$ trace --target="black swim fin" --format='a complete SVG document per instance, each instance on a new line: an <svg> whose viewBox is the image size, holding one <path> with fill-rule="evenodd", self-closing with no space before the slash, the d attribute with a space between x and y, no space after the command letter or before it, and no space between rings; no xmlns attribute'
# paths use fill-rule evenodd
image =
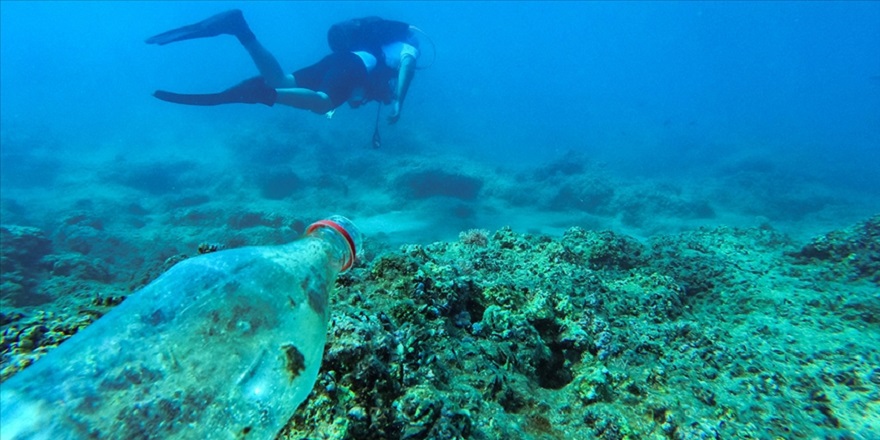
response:
<svg viewBox="0 0 880 440"><path fill-rule="evenodd" d="M144 41L148 44L153 44L164 45L169 43L191 39L211 37L223 34L228 34L235 35L242 42L255 38L244 18L240 9L234 9L217 14L197 23L174 29L151 37Z"/></svg>
<svg viewBox="0 0 880 440"><path fill-rule="evenodd" d="M273 106L277 98L277 91L267 85L261 75L244 81L230 88L218 93L208 94L181 94L159 90L153 93L156 98L168 102L187 105L210 106L232 103L260 103L269 106Z"/></svg>

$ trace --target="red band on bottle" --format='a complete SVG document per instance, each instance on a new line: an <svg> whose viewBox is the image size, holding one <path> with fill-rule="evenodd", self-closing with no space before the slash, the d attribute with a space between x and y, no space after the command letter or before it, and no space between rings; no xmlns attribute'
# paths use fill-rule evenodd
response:
<svg viewBox="0 0 880 440"><path fill-rule="evenodd" d="M356 251L354 242L349 233L341 226L335 222L326 219L324 220L320 220L313 223L306 229L306 234L310 234L320 226L325 226L333 229L341 234L348 243L350 251L350 258L339 271L343 272L350 268L353 264L356 257Z"/></svg>

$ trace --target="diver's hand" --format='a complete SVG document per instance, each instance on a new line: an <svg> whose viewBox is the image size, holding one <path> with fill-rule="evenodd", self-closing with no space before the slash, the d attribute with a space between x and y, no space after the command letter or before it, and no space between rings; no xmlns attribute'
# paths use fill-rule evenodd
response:
<svg viewBox="0 0 880 440"><path fill-rule="evenodd" d="M395 124L400 118L400 101L394 101L392 105L392 111L388 118L388 123L391 125Z"/></svg>

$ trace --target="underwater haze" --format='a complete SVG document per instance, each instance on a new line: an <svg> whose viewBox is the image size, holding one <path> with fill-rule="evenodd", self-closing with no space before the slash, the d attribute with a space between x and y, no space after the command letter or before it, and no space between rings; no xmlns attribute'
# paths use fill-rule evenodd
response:
<svg viewBox="0 0 880 440"><path fill-rule="evenodd" d="M453 2L247 2L2 2L2 88L3 182L8 196L16 188L87 177L77 171L76 162L193 160L228 177L229 157L260 146L223 146L229 139L251 129L303 149L291 136L322 136L328 144L325 153L349 160L355 169L362 155L389 166L406 154L442 169L447 156L464 157L487 169L517 170L559 162L579 161L621 179L621 187L658 178L712 209L711 221L753 225L767 219L796 234L816 224L818 232L875 213L880 185L880 6L872 2ZM257 73L238 41L229 36L181 42L163 47L144 44L145 37L239 6L259 39L290 72L314 62L327 53L326 28L352 16L377 15L413 23L423 30L421 63L400 124L382 128L384 147L378 152L367 151L375 117L372 105L356 111L343 107L332 120L288 108L236 105L211 108L176 106L150 97L156 88L186 93L214 93ZM455 228L514 224L547 231L544 219L500 211L484 212L500 191L484 188L478 199L469 201L473 221L456 221ZM614 225L615 212L596 206L586 208L594 226ZM477 172L483 184L507 187L523 180ZM447 237L450 231L433 231L430 226L412 236L422 242ZM559 183L542 179L534 191L551 193ZM641 225L616 222L630 232L647 236ZM326 171L357 186L341 169ZM760 201L737 200L744 193L756 193ZM501 200L504 206L523 207L517 201ZM560 224L585 221L565 218Z"/></svg>
<svg viewBox="0 0 880 440"><path fill-rule="evenodd" d="M0 276L0 381L8 378L176 263L206 250L286 243L300 236L310 222L336 213L352 219L365 236L364 251L336 297L326 360L352 392L332 394L329 384L288 427L290 438L315 438L315 432L331 432L326 414L347 414L347 432L329 438L466 438L880 438L880 358L876 350L880 302L880 2L774 2L366 1L362 2L192 1L0 1L0 230L3 266ZM149 46L146 38L239 7L255 35L289 73L329 55L327 29L352 17L379 16L416 25L421 57L399 121L389 125L390 106L341 107L330 117L279 105L236 104L205 107L170 104L151 96L156 89L191 94L219 92L259 73L237 38L227 35ZM376 361L352 346L367 339L380 352L409 338L420 348ZM443 410L442 423L405 419L434 412L406 405L423 401ZM384 389L358 389L351 376L379 385L400 379ZM470 391L486 400L464 402ZM476 353L479 361L450 359ZM382 364L382 380L369 376ZM382 147L371 145L377 129Z"/></svg>

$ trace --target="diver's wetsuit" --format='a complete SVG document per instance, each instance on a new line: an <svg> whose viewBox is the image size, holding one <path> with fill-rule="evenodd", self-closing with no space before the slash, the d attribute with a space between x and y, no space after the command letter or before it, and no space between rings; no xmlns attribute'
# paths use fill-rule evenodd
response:
<svg viewBox="0 0 880 440"><path fill-rule="evenodd" d="M367 87L368 73L367 67L361 57L351 52L334 52L312 65L293 72L298 87L302 87L321 92L327 94L335 108L345 103L352 95L355 89L359 87Z"/></svg>

